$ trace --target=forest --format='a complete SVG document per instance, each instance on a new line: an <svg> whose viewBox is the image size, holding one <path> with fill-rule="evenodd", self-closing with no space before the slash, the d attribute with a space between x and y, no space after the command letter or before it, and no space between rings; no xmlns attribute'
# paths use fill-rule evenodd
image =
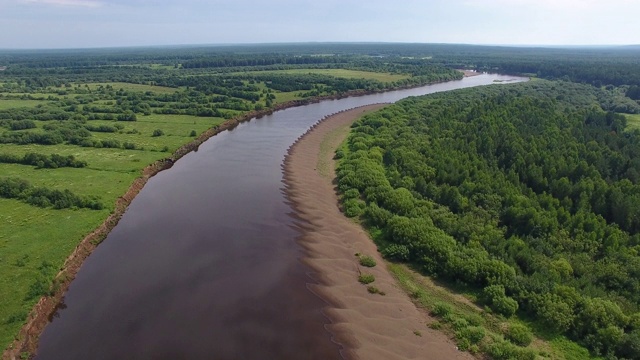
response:
<svg viewBox="0 0 640 360"><path fill-rule="evenodd" d="M573 83L537 80L527 83L455 91L404 100L355 122L346 148L336 154L341 160L337 178L344 211L348 216L361 217L387 258L411 264L422 273L474 288L478 301L506 318L518 315L535 319L549 331L565 335L590 349L596 355L624 359L640 359L640 260L637 255L640 248L640 130L627 131L627 117L611 111L616 101L627 102L628 98L605 99L598 88Z"/></svg>

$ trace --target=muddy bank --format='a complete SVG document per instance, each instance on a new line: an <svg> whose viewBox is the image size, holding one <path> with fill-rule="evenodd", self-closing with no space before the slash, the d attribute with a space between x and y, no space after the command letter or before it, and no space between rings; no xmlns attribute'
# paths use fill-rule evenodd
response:
<svg viewBox="0 0 640 360"><path fill-rule="evenodd" d="M457 351L455 344L442 333L429 329L426 325L430 318L416 308L406 294L398 288L393 277L388 271L374 244L363 229L340 212L333 182L335 166L333 159L334 151L348 134L350 124L363 115L387 105L377 104L348 110L323 119L290 148L283 166L287 196L300 219L299 226L302 232L299 242L307 251L308 257L303 260L315 270L313 277L321 280L319 285L308 285L312 291L335 306L325 308L325 312L332 321L326 328L334 335L335 341L344 344L343 357L360 359L471 359L470 354ZM370 293L366 287L358 282L359 273L372 273L376 280L372 285L384 292L385 296ZM370 255L376 260L377 266L370 268L360 267L355 253Z"/></svg>

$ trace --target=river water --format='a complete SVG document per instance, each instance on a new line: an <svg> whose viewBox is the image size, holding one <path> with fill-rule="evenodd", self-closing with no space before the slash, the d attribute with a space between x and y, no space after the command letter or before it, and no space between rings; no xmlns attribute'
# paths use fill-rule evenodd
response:
<svg viewBox="0 0 640 360"><path fill-rule="evenodd" d="M405 97L489 84L496 80L521 81L526 79L492 74L484 74L456 81L417 88L323 102L285 110L241 124L233 130L221 133L202 144L198 150L183 157L172 168L153 177L134 200L116 227L83 265L65 297L63 306L41 336L37 359L340 359L340 345L333 342L324 327L328 321L320 311L326 304L307 289L309 269L298 260L305 255L295 240L300 234L282 191L283 187L281 165L288 147L314 123L325 116L346 109L373 103L394 102Z"/></svg>

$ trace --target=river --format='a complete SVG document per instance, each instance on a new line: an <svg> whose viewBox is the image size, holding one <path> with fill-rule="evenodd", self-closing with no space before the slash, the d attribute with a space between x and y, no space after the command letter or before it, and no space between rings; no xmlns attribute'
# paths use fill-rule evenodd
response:
<svg viewBox="0 0 640 360"><path fill-rule="evenodd" d="M324 326L328 321L320 311L326 304L307 289L309 269L298 260L305 255L296 241L299 231L283 193L281 165L288 147L314 123L325 116L346 109L373 103L393 102L406 97L512 80L521 81L526 79L492 74L484 74L460 80L417 88L323 102L284 110L241 124L233 130L223 132L203 143L198 150L183 157L172 168L153 177L134 200L116 227L85 262L64 298L64 304L40 337L37 359L339 359L340 346L333 342Z"/></svg>

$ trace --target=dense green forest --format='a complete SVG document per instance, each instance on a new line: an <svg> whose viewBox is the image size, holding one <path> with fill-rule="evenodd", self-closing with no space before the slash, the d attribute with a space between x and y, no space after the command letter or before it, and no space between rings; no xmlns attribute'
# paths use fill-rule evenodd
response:
<svg viewBox="0 0 640 360"><path fill-rule="evenodd" d="M640 358L640 159L640 131L625 131L626 117L604 109L612 108L610 100L604 99L594 87L565 82L535 81L528 83L463 90L407 99L355 123L348 141L348 151L336 153L342 160L337 174L346 215L363 217L387 258L412 263L424 273L477 288L479 300L495 312L507 317L519 314L536 319L551 331L566 335L591 349L596 354L633 359Z"/></svg>

